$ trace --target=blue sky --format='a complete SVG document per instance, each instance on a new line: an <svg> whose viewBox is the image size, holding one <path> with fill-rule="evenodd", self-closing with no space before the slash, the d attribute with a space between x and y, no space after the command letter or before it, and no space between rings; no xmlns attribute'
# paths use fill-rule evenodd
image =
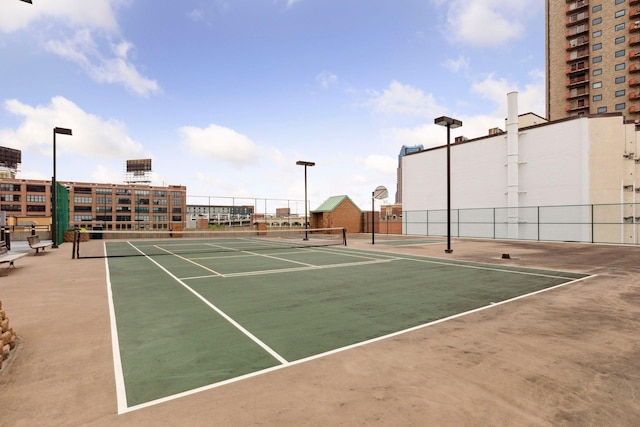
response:
<svg viewBox="0 0 640 427"><path fill-rule="evenodd" d="M73 128L73 136L57 136L57 179L62 181L122 183L126 159L151 158L153 162L153 184L186 184L189 195L248 198L304 199L304 172L296 160L316 161L316 166L308 169L308 189L312 210L330 196L348 194L363 210L371 207L371 192L381 184L389 189L389 202L393 202L396 184L397 156L402 145L440 146L446 142L446 129L433 124L434 118L445 114L463 120L464 126L451 134L477 138L493 127L504 127L507 91L518 90L520 111L544 115L544 3L534 0L185 0L178 2L153 0L34 0L32 5L16 0L3 0L0 6L0 145L22 150L22 164L18 178L50 179L52 172L52 127Z"/></svg>

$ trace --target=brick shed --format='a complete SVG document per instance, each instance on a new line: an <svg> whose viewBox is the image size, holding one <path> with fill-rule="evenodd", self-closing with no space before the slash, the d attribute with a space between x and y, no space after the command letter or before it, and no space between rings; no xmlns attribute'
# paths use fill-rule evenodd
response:
<svg viewBox="0 0 640 427"><path fill-rule="evenodd" d="M348 233L360 233L363 229L363 215L361 210L347 195L335 196L329 198L316 209L311 211L310 224L311 228L323 228L344 227Z"/></svg>

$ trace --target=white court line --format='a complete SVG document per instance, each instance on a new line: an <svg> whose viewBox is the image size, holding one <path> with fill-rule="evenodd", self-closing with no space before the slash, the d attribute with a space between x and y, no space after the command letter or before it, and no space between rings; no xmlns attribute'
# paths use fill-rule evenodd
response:
<svg viewBox="0 0 640 427"><path fill-rule="evenodd" d="M112 339L112 350L114 362L114 370L116 389L118 414L124 413L127 409L126 389L124 381L124 377L121 358L120 356L119 341L113 296L110 278L110 273L108 261L108 257L105 256L105 264L107 289L109 309L110 323ZM103 247L106 256L106 245L103 241Z"/></svg>
<svg viewBox="0 0 640 427"><path fill-rule="evenodd" d="M155 245L153 245L157 248L169 254L177 257L181 259L213 273L214 275L221 276L222 274L214 270L193 261L180 255L165 249L159 246ZM149 257L129 242L128 243L135 249L142 253L148 258Z"/></svg>
<svg viewBox="0 0 640 427"><path fill-rule="evenodd" d="M112 333L112 345L114 356L114 368L116 379L116 385L118 408L118 415L129 411L126 404L126 389L124 385L124 377L120 355L116 321L108 266L107 264L107 277ZM290 363L284 358L224 312L182 281L161 265L138 249L134 248L186 289L226 320L273 357L282 365ZM106 256L105 263L109 262Z"/></svg>
<svg viewBox="0 0 640 427"><path fill-rule="evenodd" d="M374 260L349 263L342 263L326 265L303 267L279 269L254 271L252 272L242 272L225 274L222 276L226 278L231 277L238 277L258 275L284 273L288 272L303 271L326 269L333 269L343 267L348 267L364 265L387 263L394 260L379 260Z"/></svg>
<svg viewBox="0 0 640 427"><path fill-rule="evenodd" d="M553 286L496 303L491 303L485 306L416 326L392 333L315 355L251 373L241 376L232 378L212 384L137 405L127 408L123 413L130 412L168 402L177 399L220 387L271 372L308 362L366 345L385 340L442 323L485 310L525 298L592 278L597 277L597 275L591 275Z"/></svg>
<svg viewBox="0 0 640 427"><path fill-rule="evenodd" d="M484 264L488 266L471 265L467 265L467 261L462 260L457 263L442 259L442 261L435 261L434 259L426 258L423 259L419 257L413 258L401 257L380 253L375 253L375 255L379 255L384 258L388 258L394 260L400 260L413 261L423 263L437 264L442 265L456 267L474 269L500 272L507 273L544 277L564 279L571 280L575 279L574 277L562 276L522 271L518 271L513 269L505 269L497 267L487 267L492 264ZM523 267L515 266L512 268L520 268L529 270L548 271L554 271L542 268L534 267ZM323 250L335 253L343 253L339 250L327 248ZM477 265L482 263L473 263Z"/></svg>

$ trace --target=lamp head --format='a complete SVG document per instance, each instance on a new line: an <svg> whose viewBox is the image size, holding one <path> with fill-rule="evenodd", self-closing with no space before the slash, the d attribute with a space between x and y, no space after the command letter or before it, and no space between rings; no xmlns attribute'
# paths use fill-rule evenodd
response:
<svg viewBox="0 0 640 427"><path fill-rule="evenodd" d="M455 128L460 127L462 126L462 122L459 120L451 118L446 116L442 116L442 117L437 118L434 120L434 124L451 128Z"/></svg>

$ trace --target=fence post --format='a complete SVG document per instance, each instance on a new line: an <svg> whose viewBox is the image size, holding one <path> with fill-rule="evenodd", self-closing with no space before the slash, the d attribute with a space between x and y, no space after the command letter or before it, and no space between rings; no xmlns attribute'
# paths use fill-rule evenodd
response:
<svg viewBox="0 0 640 427"><path fill-rule="evenodd" d="M540 206L538 206L537 209L537 240L540 241Z"/></svg>
<svg viewBox="0 0 640 427"><path fill-rule="evenodd" d="M595 205L591 204L591 243L594 243L595 239L594 238L594 206Z"/></svg>

